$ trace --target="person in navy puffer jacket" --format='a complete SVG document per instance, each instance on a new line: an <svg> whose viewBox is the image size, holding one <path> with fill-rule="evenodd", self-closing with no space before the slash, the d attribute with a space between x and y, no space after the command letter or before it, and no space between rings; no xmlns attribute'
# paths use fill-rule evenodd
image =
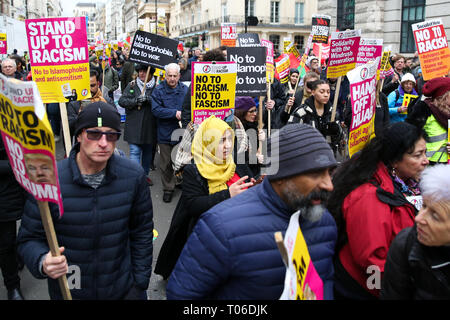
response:
<svg viewBox="0 0 450 320"><path fill-rule="evenodd" d="M48 278L48 291L51 299L62 299L57 279L71 270L68 277L75 276L78 269L79 281L69 281L69 288L73 299L91 300L96 299L147 299L146 291L148 287L152 268L153 213L150 192L143 169L136 162L114 154L115 144L120 135L120 115L114 108L103 102L98 101L88 105L78 116L75 133L78 143L74 145L68 158L58 162L58 173L64 209L64 213L60 219L57 205L49 203L61 255L53 258L50 252L38 208L35 200L31 198L26 202L18 240L19 251L32 275L39 279Z"/></svg>
<svg viewBox="0 0 450 320"><path fill-rule="evenodd" d="M327 192L333 189L329 172L336 164L332 151L321 134L313 127L303 124L290 124L273 134L269 141L269 147L271 167L267 168L268 175L262 183L237 196L224 201L202 214L186 244L169 279L166 291L168 299L230 299L234 300L279 299L283 291L286 269L274 239L274 233L280 231L285 232L292 214L299 210L301 213L299 221L313 263L324 284L324 299L333 299L333 278L334 272L332 260L337 236L337 228L334 220L321 204ZM272 168L278 171L271 175Z"/></svg>

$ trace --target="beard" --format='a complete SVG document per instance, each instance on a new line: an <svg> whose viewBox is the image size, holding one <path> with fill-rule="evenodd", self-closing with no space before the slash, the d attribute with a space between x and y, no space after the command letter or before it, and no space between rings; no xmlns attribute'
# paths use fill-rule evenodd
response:
<svg viewBox="0 0 450 320"><path fill-rule="evenodd" d="M313 191L306 196L299 194L295 186L292 182L288 181L283 192L285 198L287 202L288 207L295 212L300 210L300 215L308 221L313 222L320 220L326 208L324 204L328 198L329 192L324 190L317 190ZM320 204L315 204L312 202L316 200L320 200Z"/></svg>

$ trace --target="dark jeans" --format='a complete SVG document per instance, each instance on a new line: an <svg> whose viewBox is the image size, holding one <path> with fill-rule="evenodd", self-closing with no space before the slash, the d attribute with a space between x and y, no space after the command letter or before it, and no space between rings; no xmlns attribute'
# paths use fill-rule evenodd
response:
<svg viewBox="0 0 450 320"><path fill-rule="evenodd" d="M0 222L0 267L4 279L4 283L7 289L10 290L20 287L20 279L18 275L18 267L16 249L16 221L10 221L8 222Z"/></svg>
<svg viewBox="0 0 450 320"><path fill-rule="evenodd" d="M60 135L61 127L61 117L60 112L59 103L50 103L48 104L47 105L47 112L49 121L51 125L52 130L55 136L56 135Z"/></svg>

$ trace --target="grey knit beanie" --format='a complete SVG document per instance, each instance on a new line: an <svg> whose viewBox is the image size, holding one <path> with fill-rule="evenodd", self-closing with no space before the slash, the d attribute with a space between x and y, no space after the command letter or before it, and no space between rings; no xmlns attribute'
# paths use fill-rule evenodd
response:
<svg viewBox="0 0 450 320"><path fill-rule="evenodd" d="M268 180L277 180L315 170L324 169L337 166L332 150L321 133L316 129L309 125L303 124L288 124L272 135L268 142L268 153L270 157L269 163L272 167L278 165L278 172L268 176Z"/></svg>

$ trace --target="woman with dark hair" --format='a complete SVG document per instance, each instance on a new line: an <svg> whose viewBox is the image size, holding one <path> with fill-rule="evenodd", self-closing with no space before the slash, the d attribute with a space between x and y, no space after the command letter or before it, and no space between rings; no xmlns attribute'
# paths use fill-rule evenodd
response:
<svg viewBox="0 0 450 320"><path fill-rule="evenodd" d="M258 151L261 142L265 140L265 134L263 130L258 130L258 111L254 98L247 96L237 96L235 99L235 115L242 123L249 139L249 147L245 154L245 161L255 177L259 175L261 167L264 161L262 153Z"/></svg>
<svg viewBox="0 0 450 320"><path fill-rule="evenodd" d="M304 123L312 126L320 131L324 137L331 136L333 141L338 141L341 133L342 132L340 126L335 122L331 122L332 109L332 105L330 101L330 87L327 81L323 80L315 80L317 81L307 82L307 86L311 91L312 95L299 107L292 112L288 121L288 123Z"/></svg>
<svg viewBox="0 0 450 320"><path fill-rule="evenodd" d="M417 210L413 204L420 194L417 183L419 176L428 164L426 153L425 133L413 125L403 122L399 122L386 127L382 135L374 138L358 153L348 160L338 169L333 178L334 189L330 196L327 207L335 218L338 228L338 240L335 261L335 297L351 299L375 299L379 296L380 283L389 247L396 235L403 229L413 225Z"/></svg>

